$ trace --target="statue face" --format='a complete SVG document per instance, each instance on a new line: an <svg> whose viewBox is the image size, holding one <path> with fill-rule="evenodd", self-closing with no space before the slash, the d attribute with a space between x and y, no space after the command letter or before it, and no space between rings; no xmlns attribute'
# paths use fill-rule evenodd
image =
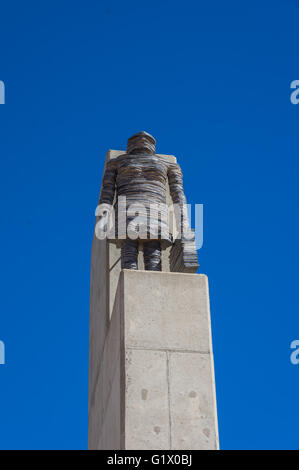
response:
<svg viewBox="0 0 299 470"><path fill-rule="evenodd" d="M151 154L151 155L155 154L155 139L151 136L145 132L141 132L128 139L127 153L130 154Z"/></svg>

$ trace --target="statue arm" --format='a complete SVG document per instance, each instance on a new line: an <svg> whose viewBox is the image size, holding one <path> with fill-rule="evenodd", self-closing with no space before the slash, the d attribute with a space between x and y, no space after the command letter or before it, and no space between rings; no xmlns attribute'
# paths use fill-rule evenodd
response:
<svg viewBox="0 0 299 470"><path fill-rule="evenodd" d="M168 177L169 183L170 193L174 206L174 211L176 224L176 228L180 238L188 227L189 225L188 217L187 212L186 199L183 188L183 177L181 169L178 164L174 163L169 166L168 173Z"/></svg>
<svg viewBox="0 0 299 470"><path fill-rule="evenodd" d="M107 163L103 178L102 188L100 197L99 202L99 204L107 204L112 206L114 198L115 191L116 177L117 172L115 163L112 159Z"/></svg>
<svg viewBox="0 0 299 470"><path fill-rule="evenodd" d="M199 266L198 261L194 234L190 227L187 210L186 199L183 189L183 178L181 168L176 164L172 164L169 168L168 175L170 191L174 206L178 206L175 209L175 218L177 225L178 234L176 235L176 239L171 249L169 258L170 264L170 271L175 272L187 272L192 273L196 272Z"/></svg>
<svg viewBox="0 0 299 470"><path fill-rule="evenodd" d="M177 164L170 164L168 171L168 178L169 182L170 194L174 204L178 204L182 205L186 204L186 199L183 188L183 177L181 169L179 165Z"/></svg>

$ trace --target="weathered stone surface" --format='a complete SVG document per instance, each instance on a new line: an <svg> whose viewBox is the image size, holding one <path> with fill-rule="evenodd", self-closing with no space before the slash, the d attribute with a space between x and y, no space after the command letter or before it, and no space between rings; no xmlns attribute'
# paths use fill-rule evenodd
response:
<svg viewBox="0 0 299 470"><path fill-rule="evenodd" d="M215 422L216 410L213 377L213 372L211 366L211 359L209 354L193 353L186 353L169 352L169 376L170 404L172 449L217 449L217 428Z"/></svg>
<svg viewBox="0 0 299 470"><path fill-rule="evenodd" d="M126 449L167 449L170 445L168 389L168 377L166 352L149 350L136 350L127 348L126 355L126 385L125 446Z"/></svg>
<svg viewBox="0 0 299 470"><path fill-rule="evenodd" d="M99 368L96 376L94 392L91 396L89 430L89 448L109 449L218 449L218 435L214 375L212 351L207 277L203 275L123 270L120 275L112 316L107 328L101 360L94 363Z"/></svg>
<svg viewBox="0 0 299 470"><path fill-rule="evenodd" d="M90 368L95 367L94 372L94 388L90 391L89 404L89 448L95 449L100 445L108 446L107 449L119 448L120 442L120 429L121 417L120 413L121 399L121 372L124 368L121 362L123 357L122 350L122 332L121 304L120 306L121 295L119 291L116 296L114 308L104 342L100 360L91 363Z"/></svg>
<svg viewBox="0 0 299 470"><path fill-rule="evenodd" d="M201 274L197 275L176 273L168 273L162 276L160 273L141 271L137 277L134 271L127 270L124 279L124 285L126 300L131 309L126 313L126 347L139 347L152 349L181 350L203 352L208 352L210 348L209 338L210 332L209 306L207 277Z"/></svg>
<svg viewBox="0 0 299 470"><path fill-rule="evenodd" d="M94 448L110 450L119 449L123 448L122 442L121 423L121 388L120 379L121 375L120 366L120 361L118 361L117 366L109 391L108 401L106 403L106 407L103 413L103 420L101 426L101 431L99 440Z"/></svg>

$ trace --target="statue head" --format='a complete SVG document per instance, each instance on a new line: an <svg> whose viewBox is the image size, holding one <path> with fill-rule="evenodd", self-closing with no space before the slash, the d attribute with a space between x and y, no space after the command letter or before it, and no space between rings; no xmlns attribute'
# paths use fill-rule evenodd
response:
<svg viewBox="0 0 299 470"><path fill-rule="evenodd" d="M128 139L127 149L127 153L130 154L147 154L154 155L155 151L156 141L153 136L144 131L142 131L136 134L135 134Z"/></svg>

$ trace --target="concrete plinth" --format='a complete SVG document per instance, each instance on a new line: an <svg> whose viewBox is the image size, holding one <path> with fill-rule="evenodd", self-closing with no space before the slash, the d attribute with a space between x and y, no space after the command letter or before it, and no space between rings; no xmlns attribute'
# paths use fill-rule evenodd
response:
<svg viewBox="0 0 299 470"><path fill-rule="evenodd" d="M215 387L211 335L208 284L206 275L124 270L120 272L111 318L95 319L102 314L94 305L96 296L91 296L91 335L89 417L89 449L183 449L218 449L218 436ZM96 343L102 345L95 348ZM100 324L106 328L99 328Z"/></svg>

